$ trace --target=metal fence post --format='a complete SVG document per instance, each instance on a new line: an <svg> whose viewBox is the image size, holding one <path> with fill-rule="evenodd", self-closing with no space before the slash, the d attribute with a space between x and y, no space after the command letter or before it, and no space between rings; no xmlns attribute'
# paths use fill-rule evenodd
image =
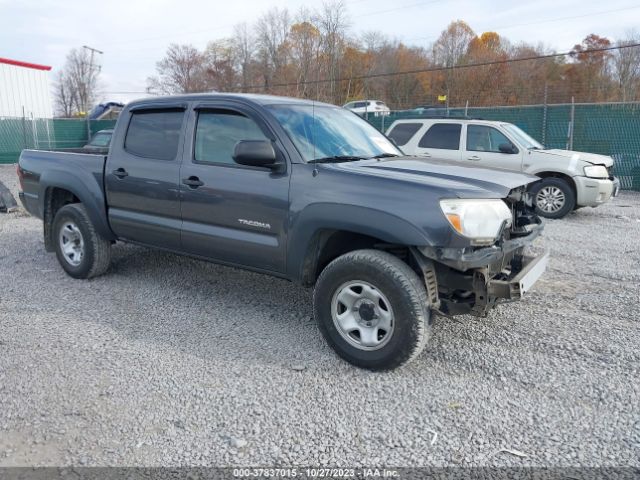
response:
<svg viewBox="0 0 640 480"><path fill-rule="evenodd" d="M27 142L26 123L25 110L23 105L22 110L22 120L23 140L23 144L24 150L28 148Z"/></svg>
<svg viewBox="0 0 640 480"><path fill-rule="evenodd" d="M575 122L575 101L573 96L572 95L571 104L571 110L569 128L568 150L573 150L573 143Z"/></svg>
<svg viewBox="0 0 640 480"><path fill-rule="evenodd" d="M547 125L548 95L548 85L549 84L545 83L544 96L543 116L542 123L542 143L546 148L546 135Z"/></svg>

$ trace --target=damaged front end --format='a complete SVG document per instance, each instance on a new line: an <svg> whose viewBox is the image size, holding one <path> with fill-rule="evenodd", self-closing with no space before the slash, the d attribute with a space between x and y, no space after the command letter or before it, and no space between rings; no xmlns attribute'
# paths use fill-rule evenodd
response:
<svg viewBox="0 0 640 480"><path fill-rule="evenodd" d="M414 249L414 257L422 270L432 307L441 314L449 315L471 314L477 316L485 316L499 301L512 301L520 299L540 277L545 270L548 262L548 252L535 256L525 254L525 250L543 230L543 221L536 214L530 196L522 186L511 191L505 201L510 208L512 216L511 222L505 222L496 242L492 246L455 248L422 247Z"/></svg>

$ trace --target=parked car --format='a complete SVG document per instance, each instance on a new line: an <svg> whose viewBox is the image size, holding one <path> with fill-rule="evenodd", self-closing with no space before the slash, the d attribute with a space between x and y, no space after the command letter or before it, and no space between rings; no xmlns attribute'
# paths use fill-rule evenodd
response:
<svg viewBox="0 0 640 480"><path fill-rule="evenodd" d="M439 105L430 105L420 105L412 109L410 112L423 115L440 116L448 116L448 110L445 106Z"/></svg>
<svg viewBox="0 0 640 480"><path fill-rule="evenodd" d="M463 167L406 156L369 123L339 107L296 99L256 95L208 94L145 99L128 104L117 121L108 156L24 150L18 164L20 198L27 211L43 220L45 249L56 253L60 265L73 278L90 278L108 271L111 245L117 240L144 245L268 274L314 288L314 314L323 336L341 357L358 366L376 370L394 368L414 358L428 341L433 312L484 316L503 299L516 300L528 291L545 270L548 255L529 256L524 251L544 228L525 190L537 177L505 171Z"/></svg>
<svg viewBox="0 0 640 480"><path fill-rule="evenodd" d="M376 116L385 116L390 114L390 110L388 106L383 102L378 100L363 100L361 101L355 101L347 103L343 107L356 113L362 116L367 115L365 114Z"/></svg>
<svg viewBox="0 0 640 480"><path fill-rule="evenodd" d="M106 129L98 131L91 139L90 142L82 147L82 151L89 153L100 153L107 154L113 133L113 129Z"/></svg>
<svg viewBox="0 0 640 480"><path fill-rule="evenodd" d="M538 214L548 218L562 218L574 209L581 207L597 207L618 194L620 183L612 174L613 160L610 156L556 149L547 149L521 129L511 123L462 118L437 118L395 120L386 133L406 154L427 157L437 160L451 161L461 164L504 169L536 175L543 180L529 186Z"/></svg>

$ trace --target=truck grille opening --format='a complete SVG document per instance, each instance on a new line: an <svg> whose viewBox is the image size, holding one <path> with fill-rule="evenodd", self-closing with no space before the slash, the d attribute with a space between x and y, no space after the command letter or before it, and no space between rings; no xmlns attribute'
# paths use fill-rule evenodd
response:
<svg viewBox="0 0 640 480"><path fill-rule="evenodd" d="M511 191L509 195L505 200L512 212L512 225L506 234L507 238L511 238L528 235L532 228L540 224L541 220L535 212L535 208L533 204L533 198L524 186Z"/></svg>

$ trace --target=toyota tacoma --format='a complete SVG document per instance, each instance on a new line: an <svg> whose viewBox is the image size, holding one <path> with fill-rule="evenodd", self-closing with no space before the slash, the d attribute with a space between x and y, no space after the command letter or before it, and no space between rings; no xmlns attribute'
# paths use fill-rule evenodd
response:
<svg viewBox="0 0 640 480"><path fill-rule="evenodd" d="M320 331L333 349L351 364L374 370L394 369L416 357L427 342L434 314L485 316L498 302L519 300L541 276L547 264L548 254L530 255L530 245L543 229L526 188L538 177L513 172L460 165L405 155L387 138L354 113L332 105L274 96L218 94L204 94L145 99L129 103L119 116L107 155L24 150L19 161L20 199L27 210L44 221L44 249L55 253L62 268L72 277L84 280L107 272L113 243L129 242L280 277L309 287L314 286L313 309Z"/></svg>

